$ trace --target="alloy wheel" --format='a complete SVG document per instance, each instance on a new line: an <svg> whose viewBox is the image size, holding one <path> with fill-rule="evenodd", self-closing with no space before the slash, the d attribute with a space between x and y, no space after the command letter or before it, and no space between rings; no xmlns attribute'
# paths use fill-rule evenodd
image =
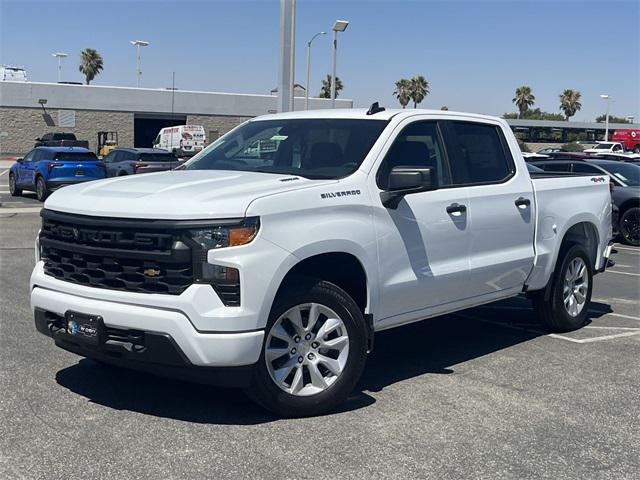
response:
<svg viewBox="0 0 640 480"><path fill-rule="evenodd" d="M275 321L268 334L265 346L265 358L267 369L274 383L281 389L294 396L308 396L323 392L336 382L344 370L347 363L349 352L349 336L344 322L337 313L322 304L315 303L299 304L286 311Z"/></svg>
<svg viewBox="0 0 640 480"><path fill-rule="evenodd" d="M567 268L565 275L563 289L563 301L565 309L570 316L574 317L578 316L585 306L589 287L589 283L587 267L583 259L578 257L572 259Z"/></svg>
<svg viewBox="0 0 640 480"><path fill-rule="evenodd" d="M635 208L624 214L621 223L620 230L625 240L634 245L640 244L640 208Z"/></svg>

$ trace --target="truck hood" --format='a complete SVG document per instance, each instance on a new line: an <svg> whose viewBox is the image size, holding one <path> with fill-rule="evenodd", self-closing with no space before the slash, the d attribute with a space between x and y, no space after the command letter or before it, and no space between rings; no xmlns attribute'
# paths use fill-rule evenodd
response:
<svg viewBox="0 0 640 480"><path fill-rule="evenodd" d="M173 171L118 177L68 186L53 193L45 203L45 208L57 211L85 215L124 218L181 219L243 218L250 203L257 198L313 186L335 183L335 180L311 180L290 175L214 170Z"/></svg>

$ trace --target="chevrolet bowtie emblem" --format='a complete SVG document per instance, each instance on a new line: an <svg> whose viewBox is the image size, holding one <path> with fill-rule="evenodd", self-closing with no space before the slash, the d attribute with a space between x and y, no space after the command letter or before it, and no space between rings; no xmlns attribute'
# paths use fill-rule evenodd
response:
<svg viewBox="0 0 640 480"><path fill-rule="evenodd" d="M143 270L144 275L150 277L154 277L159 276L161 272L159 269L150 268Z"/></svg>

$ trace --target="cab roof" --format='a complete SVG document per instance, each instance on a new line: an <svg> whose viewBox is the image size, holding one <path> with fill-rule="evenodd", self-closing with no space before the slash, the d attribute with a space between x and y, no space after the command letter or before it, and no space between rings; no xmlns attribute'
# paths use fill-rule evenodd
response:
<svg viewBox="0 0 640 480"><path fill-rule="evenodd" d="M496 117L471 113L426 109L407 109L387 108L383 111L368 115L368 108L355 108L353 109L326 109L303 111L297 111L264 115L251 120L253 121L283 119L350 119L373 120L385 120L387 121L396 116L408 117L417 114L422 114L447 117L458 116L473 117L486 120L491 119L495 121Z"/></svg>

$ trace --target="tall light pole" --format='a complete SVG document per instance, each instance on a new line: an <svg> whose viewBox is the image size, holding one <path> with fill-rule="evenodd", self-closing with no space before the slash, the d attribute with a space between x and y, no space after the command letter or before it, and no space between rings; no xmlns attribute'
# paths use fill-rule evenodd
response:
<svg viewBox="0 0 640 480"><path fill-rule="evenodd" d="M61 52L52 53L52 57L57 57L58 61L58 84L61 80L62 60L62 59L67 57L69 55L68 54Z"/></svg>
<svg viewBox="0 0 640 480"><path fill-rule="evenodd" d="M606 109L605 126L605 141L609 141L608 131L609 133L609 120L610 104L612 100L608 94L601 94L600 97L605 100L607 105Z"/></svg>
<svg viewBox="0 0 640 480"><path fill-rule="evenodd" d="M310 74L311 52L311 47L312 43L318 36L322 35L326 35L326 32L322 31L315 34L307 43L307 71L306 75L305 96L305 110L308 110L309 93L310 81Z"/></svg>
<svg viewBox="0 0 640 480"><path fill-rule="evenodd" d="M279 55L277 112L285 112L294 110L294 97L293 93L295 64L295 28L296 6L296 0L280 0L280 50Z"/></svg>
<svg viewBox="0 0 640 480"><path fill-rule="evenodd" d="M137 53L137 81L136 85L139 89L140 86L141 66L141 52L140 47L145 47L149 45L149 41L138 40L134 40L129 42L136 47Z"/></svg>
<svg viewBox="0 0 640 480"><path fill-rule="evenodd" d="M336 66L337 44L337 36L338 32L344 32L349 25L349 21L343 20L336 20L332 29L333 33L332 63L331 93L331 104L332 108L335 108L336 88Z"/></svg>

